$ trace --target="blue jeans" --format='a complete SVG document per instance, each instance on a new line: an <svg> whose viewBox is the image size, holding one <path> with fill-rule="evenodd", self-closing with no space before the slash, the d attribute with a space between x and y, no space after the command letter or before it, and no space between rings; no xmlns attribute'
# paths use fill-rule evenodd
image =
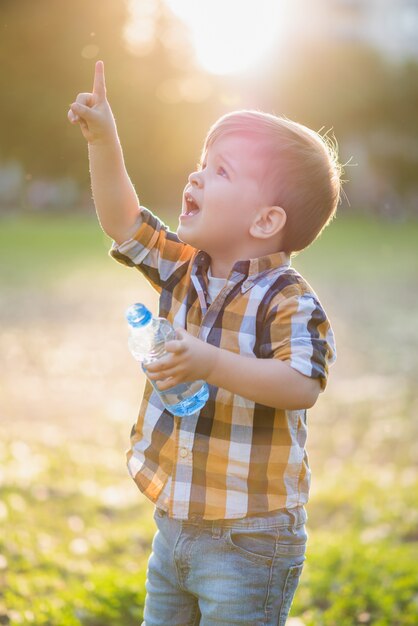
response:
<svg viewBox="0 0 418 626"><path fill-rule="evenodd" d="M143 626L284 626L286 621L304 564L307 536L305 525L307 517L304 506L289 510L282 510L235 520L219 520L211 521L199 519L184 521L169 518L165 512L156 508L153 516L158 529L153 539L151 555L148 562Z"/></svg>

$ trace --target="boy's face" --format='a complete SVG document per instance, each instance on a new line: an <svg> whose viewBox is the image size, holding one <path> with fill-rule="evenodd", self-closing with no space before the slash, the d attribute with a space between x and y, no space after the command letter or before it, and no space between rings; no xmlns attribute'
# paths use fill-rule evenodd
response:
<svg viewBox="0 0 418 626"><path fill-rule="evenodd" d="M205 251L212 256L228 256L234 259L248 259L247 251L251 237L248 231L259 208L264 205L260 190L260 183L264 161L254 139L232 134L220 138L214 142L206 154L200 170L191 173L183 193L182 213L179 218L177 234L182 241ZM193 212L193 206L186 201L190 194L199 209Z"/></svg>

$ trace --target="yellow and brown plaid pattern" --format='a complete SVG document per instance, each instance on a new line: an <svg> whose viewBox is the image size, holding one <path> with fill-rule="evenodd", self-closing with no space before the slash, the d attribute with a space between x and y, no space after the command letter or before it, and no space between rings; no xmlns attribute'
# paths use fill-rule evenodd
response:
<svg viewBox="0 0 418 626"><path fill-rule="evenodd" d="M176 519L233 519L306 504L309 495L310 471L305 446L307 431L306 410L281 410L259 404L221 388L210 386L210 398L202 410L186 418L173 417L163 406L148 379L136 424L131 431L131 446L127 453L128 470L142 493ZM142 207L143 222L133 238L119 245L114 242L109 254L120 263L137 268L159 293L159 315L165 317L174 325L213 345L253 358L276 358L289 361L290 365L305 375L319 379L324 391L330 366L336 359L335 339L329 320L314 291L298 272L291 267L289 257L282 252L236 262L223 289L211 305L207 305L209 254L181 242L175 233L147 208Z"/></svg>

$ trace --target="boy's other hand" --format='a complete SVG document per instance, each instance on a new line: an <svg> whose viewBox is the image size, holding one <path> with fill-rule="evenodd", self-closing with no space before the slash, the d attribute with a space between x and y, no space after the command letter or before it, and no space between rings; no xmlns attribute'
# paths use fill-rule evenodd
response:
<svg viewBox="0 0 418 626"><path fill-rule="evenodd" d="M157 385L159 390L164 391L176 385L181 383L199 380L207 380L216 365L218 350L219 349L190 334L184 329L181 328L176 330L178 339L166 342L165 349L169 354L146 365L146 372L148 377L154 381L158 381Z"/></svg>
<svg viewBox="0 0 418 626"><path fill-rule="evenodd" d="M73 124L79 124L82 134L90 144L104 142L113 138L117 135L116 125L111 108L106 97L106 91L103 60L96 61L95 69L93 89L92 93L79 93L76 98L76 101L71 105L67 115L69 121Z"/></svg>

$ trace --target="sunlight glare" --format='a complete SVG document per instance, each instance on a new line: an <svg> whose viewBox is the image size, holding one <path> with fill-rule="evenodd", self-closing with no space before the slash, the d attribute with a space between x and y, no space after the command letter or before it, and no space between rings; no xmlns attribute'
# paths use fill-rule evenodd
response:
<svg viewBox="0 0 418 626"><path fill-rule="evenodd" d="M129 50L133 54L140 56L145 56L153 51L155 43L155 22L157 7L155 0L129 0L127 7L130 16L124 30L124 37Z"/></svg>
<svg viewBox="0 0 418 626"><path fill-rule="evenodd" d="M257 64L260 59L279 35L282 25L284 0L211 0L205 3L194 0L166 0L169 7L190 29L192 39L198 63L209 72L216 74L229 74L243 71Z"/></svg>

